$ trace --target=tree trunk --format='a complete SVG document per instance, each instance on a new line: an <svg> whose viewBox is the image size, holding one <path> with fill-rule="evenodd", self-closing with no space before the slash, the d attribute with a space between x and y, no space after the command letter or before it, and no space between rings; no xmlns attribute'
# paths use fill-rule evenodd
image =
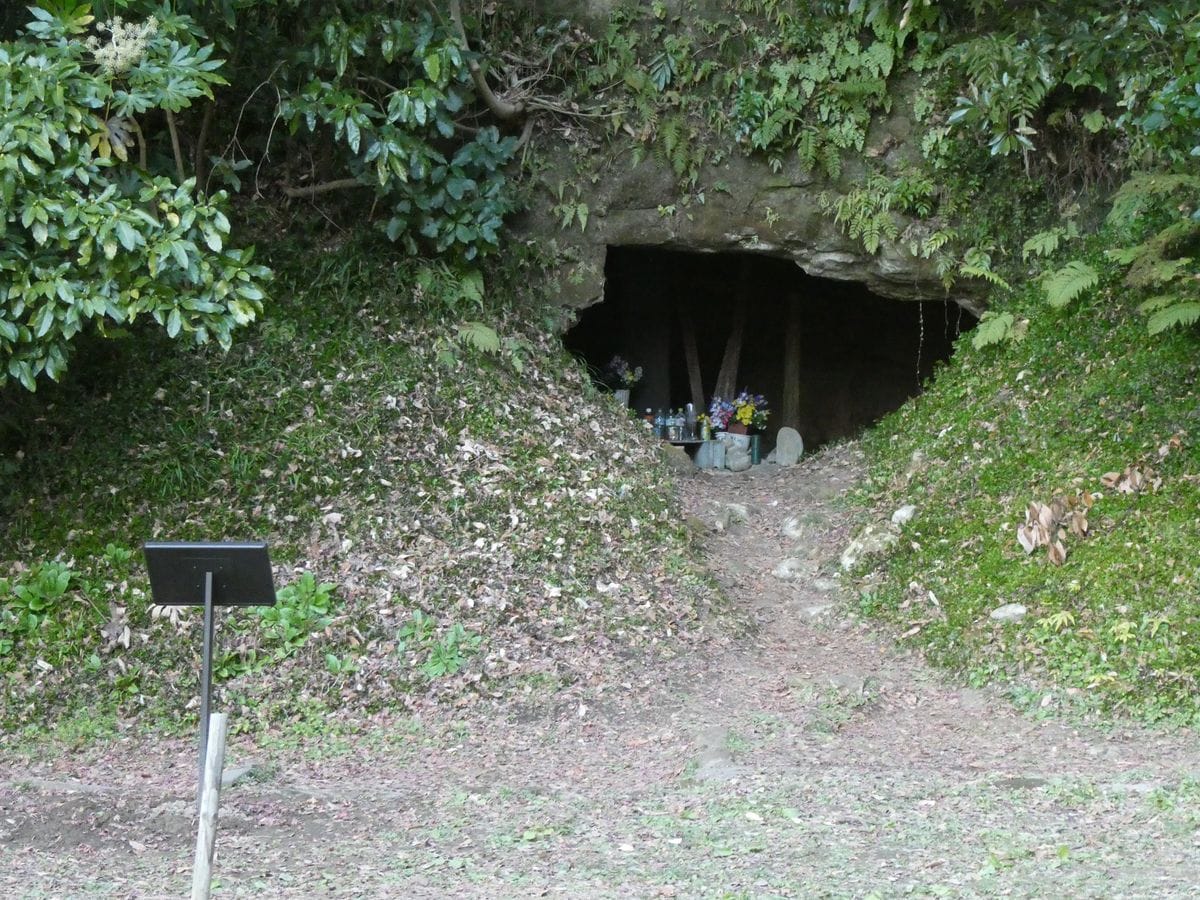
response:
<svg viewBox="0 0 1200 900"><path fill-rule="evenodd" d="M681 327L683 346L689 378L691 400L698 413L705 410L704 393L694 322L691 311L682 301L677 308Z"/></svg>
<svg viewBox="0 0 1200 900"><path fill-rule="evenodd" d="M794 292L789 298L789 310L784 342L783 389L779 426L800 430L801 374L801 297Z"/></svg>
<svg viewBox="0 0 1200 900"><path fill-rule="evenodd" d="M732 315L729 334L726 344L720 369L714 389L714 395L730 401L736 394L741 352L743 344L747 309L749 302L749 265L743 261Z"/></svg>

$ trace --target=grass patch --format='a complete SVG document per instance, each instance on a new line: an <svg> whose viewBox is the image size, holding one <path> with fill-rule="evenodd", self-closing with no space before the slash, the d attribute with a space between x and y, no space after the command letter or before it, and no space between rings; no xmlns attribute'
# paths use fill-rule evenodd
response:
<svg viewBox="0 0 1200 900"><path fill-rule="evenodd" d="M1124 711L1150 720L1200 724L1200 569L1194 553L1200 542L1200 456L1193 437L1200 411L1196 397L1197 339L1191 332L1148 337L1142 319L1121 303L1115 286L1082 309L1059 314L1044 308L1032 287L1007 310L1030 323L1025 340L977 350L966 340L924 395L889 417L864 440L871 464L871 481L859 499L885 513L908 501L920 508L877 580L862 592L863 611L892 620L930 659L963 672L974 684L1006 680L1029 686L1050 705ZM1031 502L1052 505L1057 497L1065 512L1048 535L1065 550L1065 560L1052 559L1052 548L1041 545L1028 554L1017 538ZM1027 607L1025 620L1007 625L990 619L990 612L1011 602ZM1087 528L1072 527L1074 508L1080 511Z"/></svg>

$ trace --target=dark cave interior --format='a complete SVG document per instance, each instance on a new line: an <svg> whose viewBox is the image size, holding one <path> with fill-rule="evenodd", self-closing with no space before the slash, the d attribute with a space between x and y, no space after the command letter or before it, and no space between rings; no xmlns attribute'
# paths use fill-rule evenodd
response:
<svg viewBox="0 0 1200 900"><path fill-rule="evenodd" d="M750 253L697 253L641 247L610 247L607 255L605 301L580 311L576 324L564 336L565 345L598 375L615 355L643 369L643 379L633 388L630 404L636 410L683 407L693 396L685 352L685 331L694 334L705 406L711 399L738 305L744 304L744 332L735 390L746 388L767 398L772 412L765 435L769 445L778 427L785 393L785 358L799 355L789 368L799 380L798 415L795 422L808 450L856 434L917 394L940 362L950 358L956 336L976 325L975 316L950 300L898 301L878 296L859 283L811 277L791 261Z"/></svg>

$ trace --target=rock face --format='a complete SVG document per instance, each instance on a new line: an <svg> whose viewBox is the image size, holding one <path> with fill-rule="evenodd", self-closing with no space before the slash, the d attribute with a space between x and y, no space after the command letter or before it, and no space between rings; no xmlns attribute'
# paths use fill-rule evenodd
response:
<svg viewBox="0 0 1200 900"><path fill-rule="evenodd" d="M604 300L607 247L645 247L698 252L746 252L793 260L807 275L861 283L880 296L903 300L944 298L946 293L932 261L915 257L905 248L910 236L881 244L878 254L869 254L858 241L849 239L819 203L822 193L834 198L859 186L867 169L864 155L845 154L842 175L836 183L801 168L793 153L778 172L773 172L765 159L722 144L722 163L703 168L698 184L708 186L702 203L684 196L671 169L651 154L636 166L627 166L628 154L612 154L621 161L595 173L595 183L581 177L567 158L543 175L546 184L570 183L578 192L575 202L586 204L589 212L586 228L562 228L551 191L512 225L518 237L558 247L563 260L556 279L561 306L582 308ZM881 160L886 170L898 171L919 154L911 110L911 87L901 84L893 92L892 114L877 121L868 136L865 155ZM982 310L978 290L959 284L951 298L978 315ZM909 222L897 213L898 230L902 236Z"/></svg>

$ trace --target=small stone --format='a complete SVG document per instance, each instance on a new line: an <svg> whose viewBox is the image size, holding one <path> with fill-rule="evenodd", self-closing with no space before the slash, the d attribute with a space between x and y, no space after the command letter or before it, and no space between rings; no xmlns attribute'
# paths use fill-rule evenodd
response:
<svg viewBox="0 0 1200 900"><path fill-rule="evenodd" d="M730 513L732 520L738 524L748 524L750 520L748 508L744 504L736 503L729 503L724 506Z"/></svg>
<svg viewBox="0 0 1200 900"><path fill-rule="evenodd" d="M795 558L789 558L782 562L773 569L772 574L775 578L782 580L795 580L806 574L806 565L803 560Z"/></svg>
<svg viewBox="0 0 1200 900"><path fill-rule="evenodd" d="M255 776L258 772L258 766L252 762L243 765L233 766L223 769L221 783L222 788L228 788L249 777Z"/></svg>
<svg viewBox="0 0 1200 900"><path fill-rule="evenodd" d="M1009 603L997 608L990 613L990 618L995 621L1006 622L1019 622L1024 619L1027 613L1027 609L1023 604L1017 603Z"/></svg>
<svg viewBox="0 0 1200 900"><path fill-rule="evenodd" d="M917 511L916 505L906 504L897 509L893 514L891 518L891 522L898 527L902 527L913 519Z"/></svg>
<svg viewBox="0 0 1200 900"><path fill-rule="evenodd" d="M714 521L714 528L719 532L725 531L737 524L747 524L749 520L749 511L744 505L736 503L727 504L721 504Z"/></svg>
<svg viewBox="0 0 1200 900"><path fill-rule="evenodd" d="M773 452L775 463L781 466L788 467L796 465L803 455L804 447L802 436L794 429L787 426L780 428L776 436L776 446Z"/></svg>
<svg viewBox="0 0 1200 900"><path fill-rule="evenodd" d="M751 468L752 464L751 454L747 451L741 450L734 447L730 447L726 454L726 466L730 471L737 472L745 471Z"/></svg>
<svg viewBox="0 0 1200 900"><path fill-rule="evenodd" d="M851 542L841 554L840 563L843 570L853 569L865 558L882 554L895 545L899 538L898 528L890 523L883 524L872 524L865 527Z"/></svg>
<svg viewBox="0 0 1200 900"><path fill-rule="evenodd" d="M867 676L860 672L851 671L843 673L836 673L828 676L828 683L840 693L850 695L865 696L866 690Z"/></svg>
<svg viewBox="0 0 1200 900"><path fill-rule="evenodd" d="M690 476L696 474L696 469L695 465L685 450L680 447L668 444L663 444L661 450L664 459L669 469L674 473L681 476Z"/></svg>

